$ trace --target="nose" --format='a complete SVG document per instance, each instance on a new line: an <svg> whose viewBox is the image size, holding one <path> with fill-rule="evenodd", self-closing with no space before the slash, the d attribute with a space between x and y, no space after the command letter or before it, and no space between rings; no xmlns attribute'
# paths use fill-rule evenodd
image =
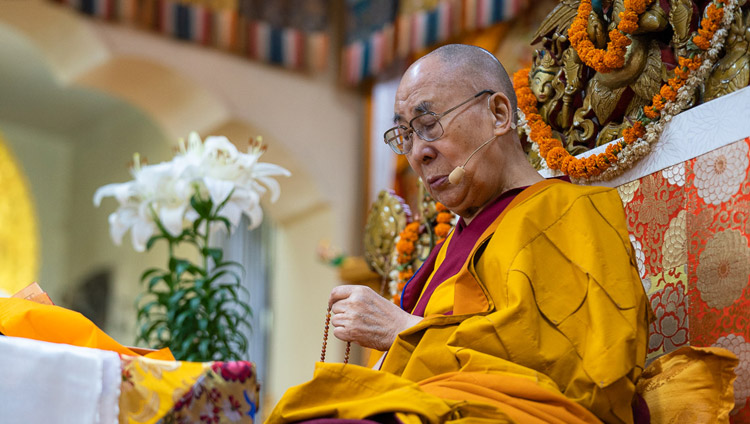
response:
<svg viewBox="0 0 750 424"><path fill-rule="evenodd" d="M427 142L423 140L415 134L413 138L413 143L411 151L408 154L411 160L417 163L426 164L430 162L436 158L437 154L435 147L432 142Z"/></svg>

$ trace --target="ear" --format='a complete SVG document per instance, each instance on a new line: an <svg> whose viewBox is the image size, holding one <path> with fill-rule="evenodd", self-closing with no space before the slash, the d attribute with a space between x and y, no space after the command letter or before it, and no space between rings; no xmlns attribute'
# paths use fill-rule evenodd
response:
<svg viewBox="0 0 750 424"><path fill-rule="evenodd" d="M488 102L488 107L494 118L494 134L497 136L501 136L511 131L515 130L516 126L515 118L515 114L512 109L510 101L506 95L502 92L498 92L489 97Z"/></svg>

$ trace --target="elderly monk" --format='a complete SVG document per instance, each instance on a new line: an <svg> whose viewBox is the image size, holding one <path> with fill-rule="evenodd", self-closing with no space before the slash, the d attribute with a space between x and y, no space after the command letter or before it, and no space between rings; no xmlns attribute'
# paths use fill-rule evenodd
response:
<svg viewBox="0 0 750 424"><path fill-rule="evenodd" d="M478 47L448 44L419 59L406 71L395 97L395 127L385 133L386 142L397 154L404 154L433 197L460 216L456 227L443 244L437 246L404 290L402 310L363 286L340 286L331 293L333 334L340 339L387 352L379 370L340 364L317 364L314 379L288 391L271 415L268 422L361 420L365 422L586 422L631 423L635 381L643 369L646 354L649 311L626 228L621 202L615 190L599 187L582 187L557 179L545 180L528 164L515 129L516 100L508 75L494 56Z"/></svg>

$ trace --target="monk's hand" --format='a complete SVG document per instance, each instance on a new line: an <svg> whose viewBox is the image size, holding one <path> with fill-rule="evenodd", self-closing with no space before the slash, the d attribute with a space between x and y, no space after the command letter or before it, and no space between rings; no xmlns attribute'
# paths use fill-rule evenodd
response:
<svg viewBox="0 0 750 424"><path fill-rule="evenodd" d="M424 318L409 314L368 287L364 286L345 285L334 288L329 299L332 314L331 321L334 336L343 341L355 342L362 346L383 351L388 350L400 332L420 322Z"/></svg>

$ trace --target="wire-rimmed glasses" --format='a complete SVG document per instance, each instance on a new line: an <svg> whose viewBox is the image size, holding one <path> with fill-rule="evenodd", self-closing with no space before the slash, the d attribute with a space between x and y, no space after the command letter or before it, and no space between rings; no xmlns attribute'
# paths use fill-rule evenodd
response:
<svg viewBox="0 0 750 424"><path fill-rule="evenodd" d="M491 90L482 90L459 104L440 114L429 112L424 113L415 117L409 122L408 127L401 125L392 128L384 133L384 140L396 154L406 154L411 151L413 143L413 134L415 133L423 140L428 142L437 140L444 134L444 130L440 121L441 118L465 104L485 94L493 95L495 92Z"/></svg>

